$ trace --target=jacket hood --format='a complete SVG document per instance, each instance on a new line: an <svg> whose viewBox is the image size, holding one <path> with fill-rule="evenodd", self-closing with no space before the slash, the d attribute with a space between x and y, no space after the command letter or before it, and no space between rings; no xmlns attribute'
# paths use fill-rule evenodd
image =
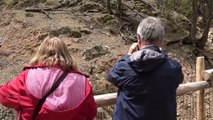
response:
<svg viewBox="0 0 213 120"><path fill-rule="evenodd" d="M139 51L138 51L134 53L130 56L130 60L129 64L132 68L133 69L137 72L141 73L142 72L148 72L153 71L156 67L160 65L165 61L166 61L167 57L167 55L156 46L148 46L144 48Z"/></svg>

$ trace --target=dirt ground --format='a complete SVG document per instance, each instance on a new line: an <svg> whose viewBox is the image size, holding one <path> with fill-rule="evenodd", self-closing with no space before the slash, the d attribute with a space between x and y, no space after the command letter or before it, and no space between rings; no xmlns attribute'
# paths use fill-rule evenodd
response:
<svg viewBox="0 0 213 120"><path fill-rule="evenodd" d="M78 65L79 69L90 76L90 79L93 89L95 95L112 92L116 92L116 88L105 80L106 75L109 69L113 64L116 61L128 51L128 49L133 41L129 39L124 39L123 34L119 34L120 30L119 28L124 27L126 21L112 15L107 14L105 11L98 9L94 9L84 10L82 6L87 5L84 1L82 3L70 8L62 9L45 13L39 12L25 12L24 10L4 9L0 12L0 85L12 79L21 72L23 67L27 64L41 42L49 33L57 36L61 39L64 40ZM163 45L163 49L167 50L170 57L178 61L182 64L185 77L184 83L195 81L195 62L197 54L194 53L195 48L190 45L182 45L178 43L169 46ZM195 100L193 99L194 94L187 94L187 95L178 97L179 104L178 107L178 116L179 120L194 120L195 113L191 114L194 110L193 104L188 102ZM109 106L110 107L99 108L99 112L96 119L105 120L110 120L113 107ZM0 111L0 120L14 120L13 111L3 107ZM134 36L136 30L134 24L131 24L132 28L129 30L125 29L124 34L128 36L129 34ZM212 57L212 42L210 39L208 46L208 48L205 53ZM167 33L165 41L178 37L179 34ZM57 2L50 1L44 5L45 4L40 4L40 6L54 6ZM130 18L135 18L136 22L135 21L136 26L141 17L136 17L130 14ZM208 63L207 61L207 66L210 67Z"/></svg>

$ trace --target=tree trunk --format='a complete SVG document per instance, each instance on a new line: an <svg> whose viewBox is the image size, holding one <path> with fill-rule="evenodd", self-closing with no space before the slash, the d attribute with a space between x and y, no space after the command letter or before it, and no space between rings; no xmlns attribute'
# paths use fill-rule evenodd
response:
<svg viewBox="0 0 213 120"><path fill-rule="evenodd" d="M191 30L190 39L192 42L194 44L196 40L196 32L197 18L197 12L198 4L198 0L193 0L192 3L192 19Z"/></svg>
<svg viewBox="0 0 213 120"><path fill-rule="evenodd" d="M206 41L207 43L208 35L211 25L211 22L213 18L212 12L213 8L212 10L213 6L213 1L211 0L206 0L203 2L205 2L203 6L205 6L205 10L203 14L204 14L203 18L204 22L203 20L204 24L204 31L202 36L200 40L196 41L196 45L201 49L204 49L205 45Z"/></svg>
<svg viewBox="0 0 213 120"><path fill-rule="evenodd" d="M110 14L112 14L110 2L110 0L107 0L107 9Z"/></svg>
<svg viewBox="0 0 213 120"><path fill-rule="evenodd" d="M121 0L117 0L117 9L119 13L122 13L121 7L122 3Z"/></svg>
<svg viewBox="0 0 213 120"><path fill-rule="evenodd" d="M210 30L212 18L210 18L206 21L208 22L206 23L204 31L202 36L200 40L197 40L196 44L200 49L204 49L205 45L206 41L207 42L209 30Z"/></svg>
<svg viewBox="0 0 213 120"><path fill-rule="evenodd" d="M176 9L180 6L176 6L180 4L178 4L179 0L172 0L174 1L173 4L173 10L176 11L178 10Z"/></svg>

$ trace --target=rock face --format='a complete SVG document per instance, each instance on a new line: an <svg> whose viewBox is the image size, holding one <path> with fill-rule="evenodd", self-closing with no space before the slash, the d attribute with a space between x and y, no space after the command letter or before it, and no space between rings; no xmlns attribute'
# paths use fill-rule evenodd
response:
<svg viewBox="0 0 213 120"><path fill-rule="evenodd" d="M14 115L14 111L11 109L6 108L2 108L2 109L0 109L0 120L14 120L15 119ZM3 107L1 106L0 106L0 108Z"/></svg>
<svg viewBox="0 0 213 120"><path fill-rule="evenodd" d="M76 30L71 30L71 28L66 26L67 27L63 27L59 29L53 30L49 33L55 36L64 35L68 37L79 38L82 36L81 32L75 31Z"/></svg>
<svg viewBox="0 0 213 120"><path fill-rule="evenodd" d="M85 60L91 60L97 57L101 57L99 56L104 55L107 53L108 53L108 51L107 47L97 46L93 46L93 47L84 51L83 54Z"/></svg>
<svg viewBox="0 0 213 120"><path fill-rule="evenodd" d="M186 27L188 25L188 20L183 16L177 13L169 13L168 18L164 18L158 13L154 2L162 2L162 0L123 0L121 1L130 8L123 7L123 11L127 14L123 16L107 14L103 0L0 0L0 27L0 85L14 78L28 62L35 51L43 39L50 34L57 36L61 39L64 40L70 52L79 66L79 69L90 76L90 80L95 95L116 92L118 89L106 80L106 75L114 63L120 59L123 55L127 53L130 46L133 42L137 42L136 33L137 26L141 19L148 15L153 15L161 17L165 23L167 36L165 38L164 42L172 42L172 45L164 46L162 48L168 51L170 57L178 61L182 64L185 77L185 82L194 82L191 80L195 80L195 60L194 47L189 45L184 45L178 44L182 37L186 36L179 27ZM195 116L195 102L193 95L189 94L182 96L178 96L178 120L192 120ZM99 109L96 120L111 120L113 106L108 106ZM0 120L14 120L14 113L11 109L3 108L0 105ZM64 6L56 11L36 12L25 12L24 8L28 7L51 8L60 5ZM207 45L211 53L208 57L212 56L213 43L213 32L211 32L209 38ZM208 115L207 119L213 119L213 113L207 113ZM111 2L113 8L116 2ZM208 58L210 63L213 58ZM212 99L207 101L213 103ZM208 111L212 111L212 109L210 107ZM213 98L209 96L205 98ZM48 14L50 18L47 17Z"/></svg>

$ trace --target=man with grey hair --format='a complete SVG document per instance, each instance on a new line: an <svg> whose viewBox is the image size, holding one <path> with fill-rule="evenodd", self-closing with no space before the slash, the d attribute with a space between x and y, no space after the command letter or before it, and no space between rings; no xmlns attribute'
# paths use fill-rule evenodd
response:
<svg viewBox="0 0 213 120"><path fill-rule="evenodd" d="M183 79L182 67L179 63L169 58L168 58L167 54L160 49L161 42L163 41L164 32L164 27L161 22L159 18L151 17L147 17L141 21L139 25L137 30L137 34L138 42L132 44L127 54L112 67L107 76L107 80L119 88L116 103L116 107L113 114L113 120L176 120L176 90L180 83L182 83Z"/></svg>

